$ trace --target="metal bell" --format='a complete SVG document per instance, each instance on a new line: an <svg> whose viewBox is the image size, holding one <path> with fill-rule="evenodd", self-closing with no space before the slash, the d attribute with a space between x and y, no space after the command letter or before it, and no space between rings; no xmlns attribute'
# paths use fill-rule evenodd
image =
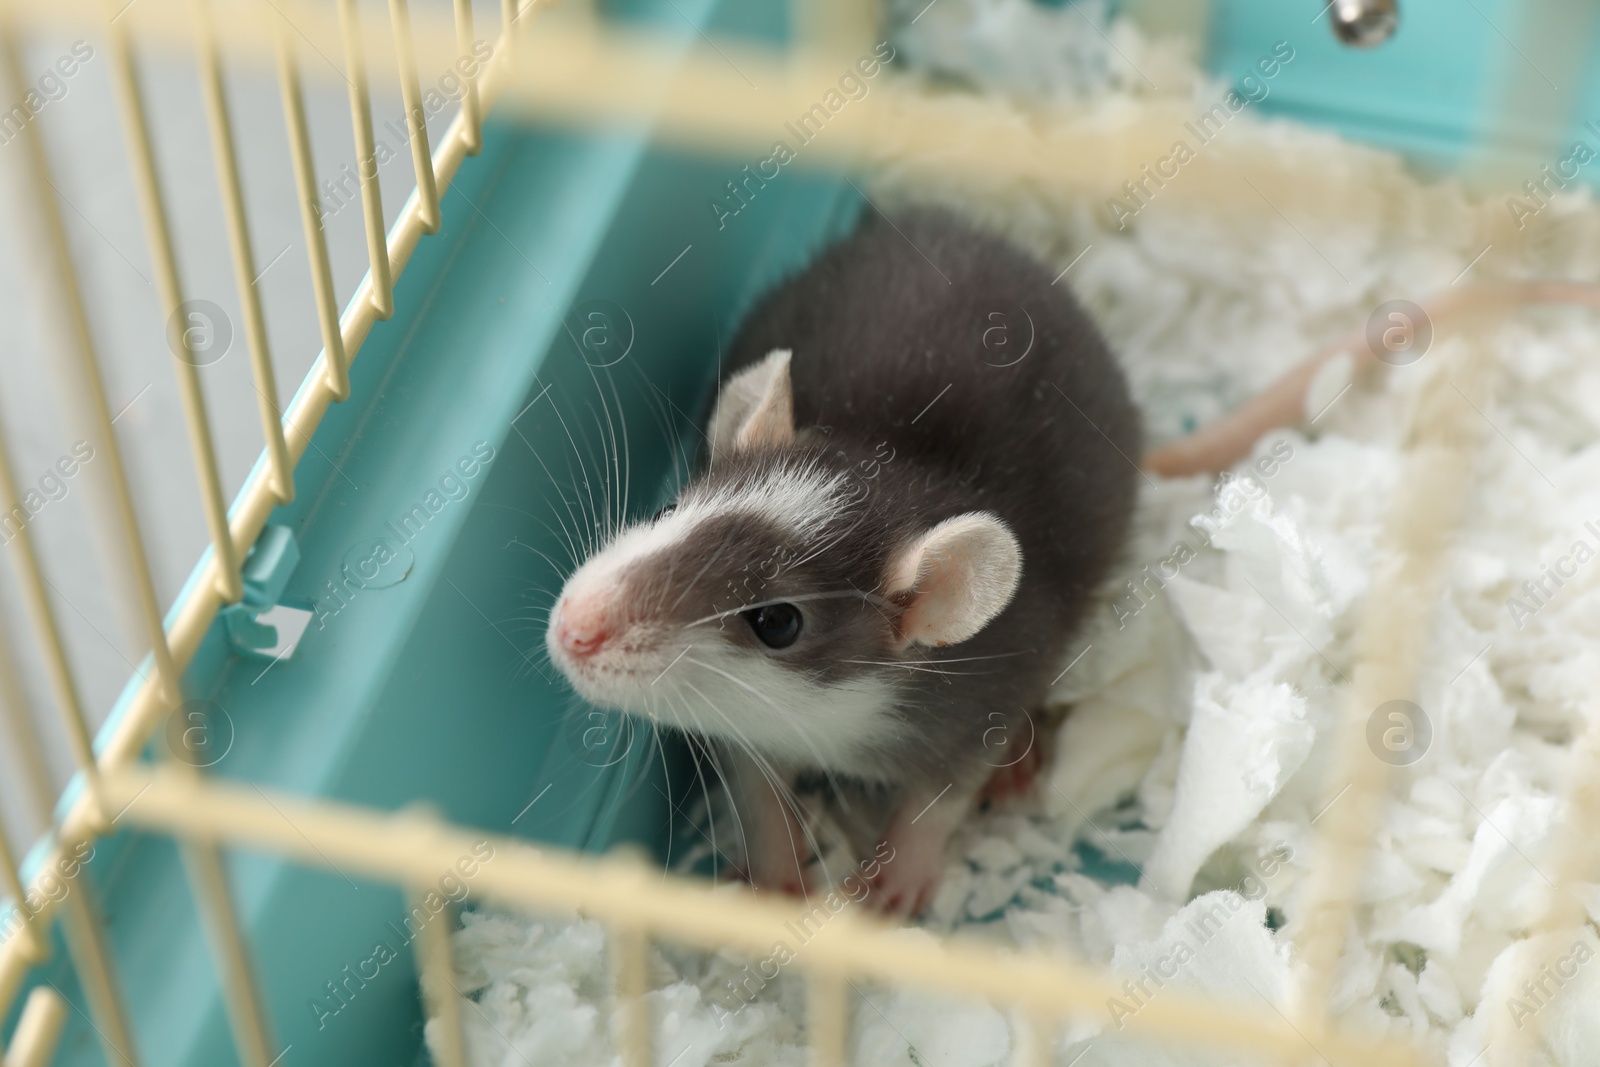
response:
<svg viewBox="0 0 1600 1067"><path fill-rule="evenodd" d="M1370 48L1387 41L1394 33L1398 24L1397 0L1332 0L1330 13L1333 32L1342 43L1359 48Z"/></svg>

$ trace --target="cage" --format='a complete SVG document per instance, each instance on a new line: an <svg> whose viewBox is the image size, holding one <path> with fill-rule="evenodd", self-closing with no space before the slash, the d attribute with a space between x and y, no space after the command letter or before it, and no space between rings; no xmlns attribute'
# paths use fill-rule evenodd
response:
<svg viewBox="0 0 1600 1067"><path fill-rule="evenodd" d="M0 117L39 323L7 358L5 414L34 428L34 405L54 405L84 445L49 484L78 485L104 542L46 539L31 520L54 499L0 450L0 503L18 598L0 662L22 770L6 798L49 826L23 857L0 848L10 906L0 950L6 1064L468 1063L447 921L408 921L456 902L442 879L470 882L470 903L535 913L578 911L606 925L617 1053L626 1065L666 1062L646 1000L652 942L761 954L796 913L791 901L714 893L702 880L654 873L685 821L691 760L681 744L575 702L528 642L569 554L598 528L653 509L687 469L722 344L754 298L877 205L860 172L957 198L1009 181L1042 186L1106 212L1205 209L1225 220L1390 215L1400 232L1454 225L1491 248L1528 239L1515 207L1481 191L1445 214L1419 205L1398 164L1375 164L1363 181L1256 141L1216 151L1181 182L1139 184L1195 110L1191 90L1136 92L1137 106L1109 124L1069 101L1011 111L936 84L881 76L774 178L751 165L881 40L883 12L860 4L642 0L592 5L247 1L7 2L0 10L9 112ZM1350 4L1142 3L1124 13L1151 30L1188 30L1212 72L1250 71L1275 40L1295 41L1298 66L1259 106L1407 154L1416 168L1512 195L1536 215L1584 128L1593 15L1584 5L1402 5L1403 30L1379 51L1351 51L1320 23L1355 18ZM1424 401L1408 441L1402 493L1381 532L1408 568L1364 607L1341 700L1338 804L1317 828L1296 1000L1281 1010L1173 989L1139 1005L1130 1033L1277 1062L1430 1063L1424 1045L1336 1025L1326 1006L1390 765L1367 757L1367 710L1415 687L1451 522L1469 491L1473 435ZM1124 994L1120 978L1059 953L907 938L864 915L833 918L801 957L812 1063L846 1063L856 980L985 999L1009 1012L1013 1063L1056 1063L1061 1032ZM112 315L114 285L82 268L85 241L110 240L70 198L98 190L108 171L124 174L138 212L113 231L147 249L138 314ZM134 458L116 425L145 394L117 368L130 320L175 371L167 452ZM1592 732L1577 744L1558 882L1586 881L1579 832L1597 780ZM117 109L116 137L85 122L72 139L47 134L74 84ZM59 793L31 708L54 704L74 765ZM266 280L284 227L296 227L306 258L292 285ZM1492 1062L1524 1063L1531 1032L1496 1029ZM75 605L83 599L138 634L118 645ZM1575 923L1582 906L1564 897L1544 909L1535 930ZM1473 357L1456 391L1482 399L1491 370ZM270 318L272 299L309 309L297 330ZM170 490L192 460L199 491L177 502ZM1089 868L1107 881L1138 876L1099 857ZM38 367L60 377L57 393L33 395ZM1150 79L1106 36L1129 81ZM373 99L399 104L399 121L378 124ZM292 394L279 387L285 363L306 373ZM261 428L221 424L254 408ZM1073 1L1047 7L1097 23Z"/></svg>

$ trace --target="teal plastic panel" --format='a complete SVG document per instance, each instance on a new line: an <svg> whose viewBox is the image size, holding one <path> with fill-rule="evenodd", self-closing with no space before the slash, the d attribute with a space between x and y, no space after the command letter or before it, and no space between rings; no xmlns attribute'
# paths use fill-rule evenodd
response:
<svg viewBox="0 0 1600 1067"><path fill-rule="evenodd" d="M1399 0L1400 26L1388 43L1362 51L1337 42L1322 11L1326 0L1218 0L1212 5L1207 64L1216 75L1237 83L1281 39L1296 49L1293 61L1267 83L1269 94L1258 105L1262 110L1337 129L1352 138L1395 149L1433 168L1452 168L1470 157L1471 148L1495 133L1504 106L1510 109L1510 126L1501 130L1508 143L1540 162L1555 164L1572 141L1581 137L1600 153L1600 135L1583 126L1589 120L1600 120L1600 79L1594 67L1597 27L1593 5L1575 0L1472 0Z"/></svg>

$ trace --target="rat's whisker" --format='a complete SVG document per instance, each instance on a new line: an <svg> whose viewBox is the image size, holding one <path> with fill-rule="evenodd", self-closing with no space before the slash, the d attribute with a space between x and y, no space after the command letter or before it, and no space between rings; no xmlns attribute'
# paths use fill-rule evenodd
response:
<svg viewBox="0 0 1600 1067"><path fill-rule="evenodd" d="M626 508L626 499L621 494L621 473L620 469L621 453L609 402L593 366L585 362L605 419L604 426L597 425L601 432L602 449L605 450L606 439L609 434L610 465L606 469L608 483L607 492L608 500L614 492L618 494L613 501L615 509L607 515L611 533L619 528Z"/></svg>
<svg viewBox="0 0 1600 1067"><path fill-rule="evenodd" d="M647 695L647 703L651 710L650 721L652 729L652 741L662 766L666 797L669 808L674 806L670 769L668 762L654 705L654 700ZM663 862L662 879L666 879L671 868L673 844L673 820L670 816L667 820L667 837ZM635 788L645 782L646 775L640 774Z"/></svg>
<svg viewBox="0 0 1600 1067"><path fill-rule="evenodd" d="M700 785L708 832L709 841L712 851L712 880L716 881L719 874L716 863L717 859L727 860L717 842L717 834L714 809L709 786L701 759L702 755L711 758L702 732L701 736L687 735L687 745L695 770L695 776ZM664 693L661 698L671 707L671 694ZM692 824L697 821L692 817L686 816Z"/></svg>
<svg viewBox="0 0 1600 1067"><path fill-rule="evenodd" d="M788 804L790 810L796 817L811 854L820 857L821 851L820 846L805 819L800 817L806 810L790 787L782 781L783 777L750 743L728 715L703 692L690 682L683 679L682 683L699 695L709 709L718 715L739 740L741 747L755 763L772 787L780 804ZM799 850L794 849L796 863L800 863ZM788 822L786 818L785 823L787 830Z"/></svg>
<svg viewBox="0 0 1600 1067"><path fill-rule="evenodd" d="M553 571L559 576L565 576L564 571L569 572L547 554L540 550L528 545L517 542L517 546L525 549L537 555L550 565Z"/></svg>
<svg viewBox="0 0 1600 1067"><path fill-rule="evenodd" d="M590 536L587 542L587 555L592 555L598 546L597 538L600 532L600 516L599 507L595 500L584 456L577 443L554 397L552 397L551 410L555 415L572 448L572 457L576 459L582 475L583 487L588 498L589 507L586 515L590 520ZM572 462L569 458L569 471ZM582 510L581 499L579 505Z"/></svg>
<svg viewBox="0 0 1600 1067"><path fill-rule="evenodd" d="M619 494L621 489L620 458L617 440L608 402L596 379L596 393L601 405L601 412L596 413L592 401L588 405L595 420L601 451L601 471L605 480L603 498L605 504L604 527L605 535L608 540L621 528L626 504ZM604 413L604 423L599 417Z"/></svg>
<svg viewBox="0 0 1600 1067"><path fill-rule="evenodd" d="M575 541L573 541L559 515L554 516L561 527L559 531L542 516L526 510L491 501L480 502L479 507L495 508L532 519L544 527L547 532L561 541L570 558L570 566L557 565L550 557L545 556L557 573L562 574L576 568L579 558ZM539 550L514 539L507 543L507 547L513 545L533 551Z"/></svg>
<svg viewBox="0 0 1600 1067"><path fill-rule="evenodd" d="M612 531L613 505L611 494L612 485L611 468L612 462L610 444L606 436L606 429L592 401L584 401L596 430L596 438L600 452L597 468L601 481L601 500L598 518L598 530L602 541L609 539Z"/></svg>
<svg viewBox="0 0 1600 1067"><path fill-rule="evenodd" d="M978 676L996 673L992 671L957 671L943 670L933 666L900 662L847 659L841 659L836 662L860 665L866 665L897 668L926 673L949 676Z"/></svg>
<svg viewBox="0 0 1600 1067"><path fill-rule="evenodd" d="M711 736L693 710L691 701L675 690L670 696L681 697L685 714L694 725L694 729L702 740L702 750L723 787L724 794L727 798L729 811L740 843L747 855L747 866L751 843L731 791L732 780L720 761L716 744L709 740ZM707 788L706 797L708 819L711 823L712 846L716 849L713 807L710 794Z"/></svg>
<svg viewBox="0 0 1600 1067"><path fill-rule="evenodd" d="M826 770L827 762L813 740L800 721L792 716L785 714L783 709L768 696L733 674L710 663L684 655L685 662L717 674L750 693L767 704L778 713L779 720L790 726L806 746L810 748L819 768L823 769L830 782L837 791L838 784L831 772Z"/></svg>
<svg viewBox="0 0 1600 1067"><path fill-rule="evenodd" d="M768 696L734 675L707 662L685 655L684 660L688 663L713 672L732 682L766 703L775 710L780 710L779 705Z"/></svg>
<svg viewBox="0 0 1600 1067"><path fill-rule="evenodd" d="M534 448L526 436L513 424L513 428L528 447L531 453L543 470L551 485L557 488L557 495L571 520L574 531L583 530L583 525L573 512L571 503L559 488L560 483L543 459L538 450ZM579 557L575 544L569 546L575 565ZM566 523L561 521L560 516L556 514L557 521L561 523L563 531L567 530ZM569 540L576 542L577 538L575 532L568 535Z"/></svg>
<svg viewBox="0 0 1600 1067"><path fill-rule="evenodd" d="M622 477L621 498L623 506L618 520L624 519L631 496L631 456L632 452L626 418L626 409L616 385L615 377L608 368L605 375L606 384L610 387L617 411L617 423L621 430L621 440L617 450L622 459ZM616 445L616 433L614 429L613 441Z"/></svg>

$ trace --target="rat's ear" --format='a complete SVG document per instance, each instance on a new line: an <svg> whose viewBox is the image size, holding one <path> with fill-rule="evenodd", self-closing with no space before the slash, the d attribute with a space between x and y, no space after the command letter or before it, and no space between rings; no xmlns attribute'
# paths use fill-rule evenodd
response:
<svg viewBox="0 0 1600 1067"><path fill-rule="evenodd" d="M777 349L759 362L741 371L728 380L719 393L711 422L711 442L714 455L760 447L780 447L792 443L795 436L790 369L791 350Z"/></svg>
<svg viewBox="0 0 1600 1067"><path fill-rule="evenodd" d="M935 647L957 643L972 637L1005 608L1018 586L1022 568L1022 553L1016 537L999 518L988 512L971 512L941 522L891 558L886 586L888 596L904 605L899 624L900 641Z"/></svg>

